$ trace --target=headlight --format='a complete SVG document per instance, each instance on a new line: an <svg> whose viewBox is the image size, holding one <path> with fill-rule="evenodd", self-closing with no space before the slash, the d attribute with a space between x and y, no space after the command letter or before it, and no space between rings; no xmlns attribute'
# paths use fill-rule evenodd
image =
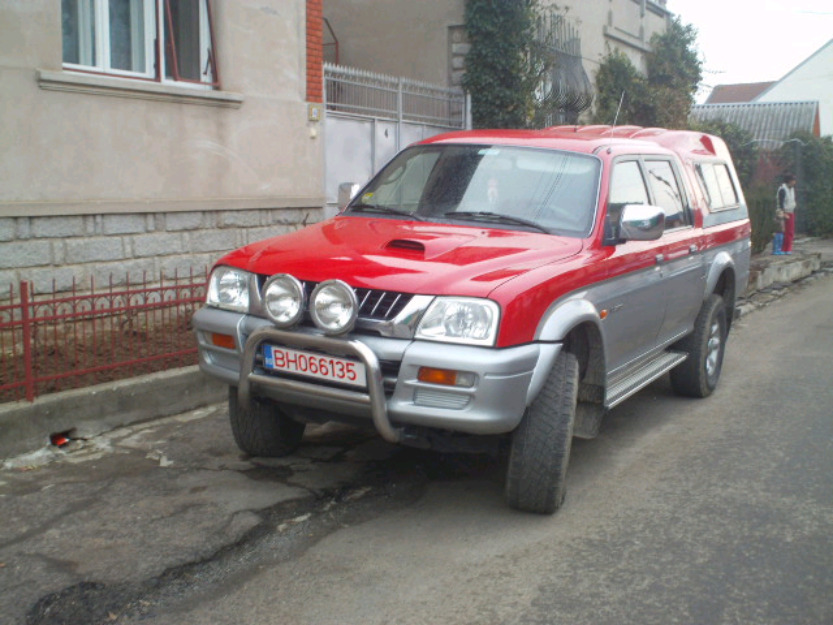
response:
<svg viewBox="0 0 833 625"><path fill-rule="evenodd" d="M264 286L262 299L267 316L277 326L283 328L291 327L299 322L303 314L305 306L305 295L303 285L295 278L287 274L282 274L271 277Z"/></svg>
<svg viewBox="0 0 833 625"><path fill-rule="evenodd" d="M484 299L439 297L430 305L416 331L416 338L438 341L478 345L494 345L497 333L499 317L499 306L493 301Z"/></svg>
<svg viewBox="0 0 833 625"><path fill-rule="evenodd" d="M310 297L310 313L314 323L326 333L332 335L342 334L350 331L354 326L358 313L358 302L354 291L350 286L339 280L331 280L318 284Z"/></svg>
<svg viewBox="0 0 833 625"><path fill-rule="evenodd" d="M220 266L213 271L210 278L206 300L208 305L238 312L248 312L249 304L249 285L250 273L230 267Z"/></svg>

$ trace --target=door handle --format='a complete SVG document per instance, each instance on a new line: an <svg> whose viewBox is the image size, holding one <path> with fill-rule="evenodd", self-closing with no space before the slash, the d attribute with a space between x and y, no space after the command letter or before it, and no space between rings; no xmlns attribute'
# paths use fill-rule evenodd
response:
<svg viewBox="0 0 833 625"><path fill-rule="evenodd" d="M667 255L667 260L674 260L682 258L691 255L691 249L678 249L680 250L675 250Z"/></svg>

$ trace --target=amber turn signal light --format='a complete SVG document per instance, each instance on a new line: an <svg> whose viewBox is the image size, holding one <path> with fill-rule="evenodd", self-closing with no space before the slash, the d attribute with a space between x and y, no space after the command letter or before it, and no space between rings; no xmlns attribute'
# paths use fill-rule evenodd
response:
<svg viewBox="0 0 833 625"><path fill-rule="evenodd" d="M461 386L470 387L474 385L474 374L468 372L464 372L426 367L421 367L418 372L418 379L420 382L450 386Z"/></svg>
<svg viewBox="0 0 833 625"><path fill-rule="evenodd" d="M211 335L212 344L216 346L228 349L235 349L235 341L233 336L223 334L213 333Z"/></svg>

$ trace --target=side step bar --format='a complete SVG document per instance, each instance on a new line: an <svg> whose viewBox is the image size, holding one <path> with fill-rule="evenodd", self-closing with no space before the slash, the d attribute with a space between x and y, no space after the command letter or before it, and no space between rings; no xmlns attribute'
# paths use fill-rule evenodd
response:
<svg viewBox="0 0 833 625"><path fill-rule="evenodd" d="M687 359L688 354L683 352L666 351L629 372L623 377L617 379L608 384L604 404L605 408L612 408L654 381L662 375Z"/></svg>

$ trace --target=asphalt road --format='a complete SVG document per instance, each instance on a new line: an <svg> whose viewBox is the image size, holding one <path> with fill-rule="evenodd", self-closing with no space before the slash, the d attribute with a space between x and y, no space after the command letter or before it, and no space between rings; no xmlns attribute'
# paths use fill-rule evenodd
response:
<svg viewBox="0 0 833 625"><path fill-rule="evenodd" d="M341 428L318 429L293 458L269 462L243 458L234 449L221 406L71 444L69 449L24 458L0 472L0 623L247 624L571 624L692 624L819 625L833 623L833 276L816 280L740 320L733 331L719 391L706 401L676 398L662 380L609 413L597 440L574 442L565 507L552 518L516 513L502 505L502 461L482 456L445 456L390 446L362 432Z"/></svg>

